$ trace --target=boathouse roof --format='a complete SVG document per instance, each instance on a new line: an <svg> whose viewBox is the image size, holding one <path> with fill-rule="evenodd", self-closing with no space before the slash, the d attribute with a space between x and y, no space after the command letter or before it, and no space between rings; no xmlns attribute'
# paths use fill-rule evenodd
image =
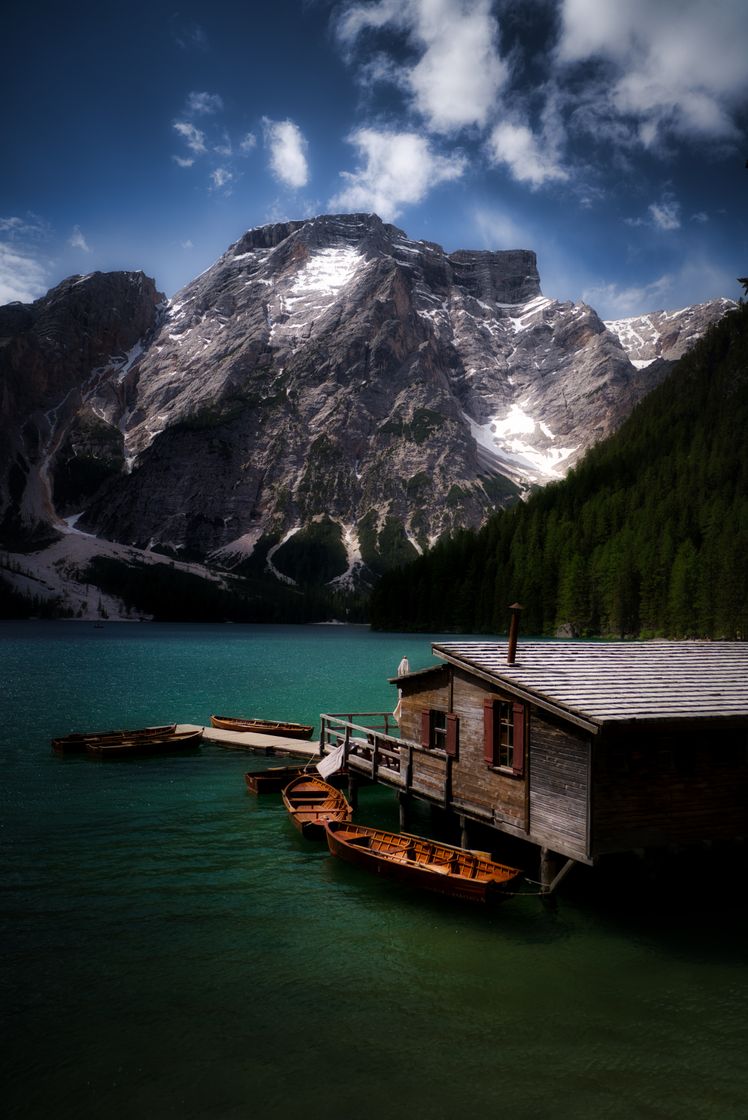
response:
<svg viewBox="0 0 748 1120"><path fill-rule="evenodd" d="M676 722L703 720L748 724L748 643L692 641L593 642L573 641L520 641L514 664L507 664L507 644L496 642L454 642L433 644L433 652L450 663L480 677L523 699L595 731L609 724Z"/></svg>

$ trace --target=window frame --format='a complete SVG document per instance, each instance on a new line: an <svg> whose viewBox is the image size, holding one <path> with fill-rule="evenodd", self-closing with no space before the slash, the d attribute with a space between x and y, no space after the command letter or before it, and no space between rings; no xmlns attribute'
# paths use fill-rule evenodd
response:
<svg viewBox="0 0 748 1120"><path fill-rule="evenodd" d="M525 771L527 716L527 705L514 699L494 694L484 700L484 756L486 764L490 769L516 777L524 777Z"/></svg>

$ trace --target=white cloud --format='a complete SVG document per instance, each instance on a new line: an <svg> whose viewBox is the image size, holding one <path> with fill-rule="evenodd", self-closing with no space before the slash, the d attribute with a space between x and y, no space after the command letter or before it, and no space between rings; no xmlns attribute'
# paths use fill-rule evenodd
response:
<svg viewBox="0 0 748 1120"><path fill-rule="evenodd" d="M32 302L47 291L49 284L47 267L36 259L24 248L4 242L0 242L0 305L15 301L27 303Z"/></svg>
<svg viewBox="0 0 748 1120"><path fill-rule="evenodd" d="M221 141L213 147L215 153L225 158L230 158L234 152L230 138L226 132L224 131Z"/></svg>
<svg viewBox="0 0 748 1120"><path fill-rule="evenodd" d="M189 158L181 157L176 155L172 155L172 159L179 167L186 168L193 166L194 162L195 162L194 158Z"/></svg>
<svg viewBox="0 0 748 1120"><path fill-rule="evenodd" d="M677 201L671 199L664 200L660 203L653 203L648 207L648 211L651 216L652 222L657 228L666 231L672 231L680 228L681 224L680 217L680 207Z"/></svg>
<svg viewBox="0 0 748 1120"><path fill-rule="evenodd" d="M613 117L634 120L638 142L649 149L672 137L732 141L740 135L733 116L748 92L748 68L745 63L745 46L748 33L748 7L743 0L721 0L714 5L695 0L561 0L561 32L556 59L563 65L597 60L608 67L605 105Z"/></svg>
<svg viewBox="0 0 748 1120"><path fill-rule="evenodd" d="M198 129L190 122L176 120L173 125L174 130L184 139L189 149L196 154L204 154L207 150L204 132Z"/></svg>
<svg viewBox="0 0 748 1120"><path fill-rule="evenodd" d="M209 115L217 113L223 109L223 100L219 94L213 94L206 92L191 91L187 97L186 111L191 115Z"/></svg>
<svg viewBox="0 0 748 1120"><path fill-rule="evenodd" d="M365 81L393 80L409 92L414 108L422 115L428 127L435 132L450 134L470 125L485 126L509 77L509 68L499 54L498 29L490 0L380 0L373 4L354 4L345 10L337 25L338 38L350 49L364 32L392 28L403 31L419 56L415 64L403 65L381 54L367 64L363 74Z"/></svg>
<svg viewBox="0 0 748 1120"><path fill-rule="evenodd" d="M68 243L71 247L82 250L83 252L90 253L91 249L87 242L85 237L78 225L75 225L68 241Z"/></svg>
<svg viewBox="0 0 748 1120"><path fill-rule="evenodd" d="M556 162L551 145L545 143L537 138L526 124L503 121L495 126L487 143L491 161L496 164L505 164L514 178L519 181L529 183L532 188L536 188L550 181L562 181L568 179L568 173Z"/></svg>
<svg viewBox="0 0 748 1120"><path fill-rule="evenodd" d="M270 166L274 176L285 185L294 189L298 189L306 185L309 179L309 171L306 153L308 147L307 142L297 125L290 120L274 121L264 116L263 121L265 144L270 153Z"/></svg>
<svg viewBox="0 0 748 1120"><path fill-rule="evenodd" d="M217 190L221 189L233 181L234 177L231 171L222 167L212 170L210 177L213 183L213 189Z"/></svg>
<svg viewBox="0 0 748 1120"><path fill-rule="evenodd" d="M646 226L668 232L681 228L680 204L672 194L665 193L660 201L650 204L647 209L648 218L625 218L624 223L629 226L635 228Z"/></svg>
<svg viewBox="0 0 748 1120"><path fill-rule="evenodd" d="M257 138L255 134L249 131L240 142L240 150L244 153L248 153L256 147L257 143Z"/></svg>
<svg viewBox="0 0 748 1120"><path fill-rule="evenodd" d="M467 166L464 157L458 155L446 157L433 152L426 138L414 132L377 131L371 128L361 128L350 135L349 140L358 150L360 165L356 172L341 172L346 185L329 202L330 209L375 212L385 220L394 220L404 207L421 201L434 186L460 177Z"/></svg>
<svg viewBox="0 0 748 1120"><path fill-rule="evenodd" d="M189 239L181 242L181 247L185 250L190 250L194 248L193 242Z"/></svg>
<svg viewBox="0 0 748 1120"><path fill-rule="evenodd" d="M603 319L612 319L642 314L656 310L682 308L735 292L737 287L735 277L705 256L692 256L673 271L662 275L648 283L623 287L610 283L587 287L583 293L583 299L596 309Z"/></svg>
<svg viewBox="0 0 748 1120"><path fill-rule="evenodd" d="M710 219L708 214L704 211L700 211L695 213L691 216L691 220L701 224L708 223Z"/></svg>

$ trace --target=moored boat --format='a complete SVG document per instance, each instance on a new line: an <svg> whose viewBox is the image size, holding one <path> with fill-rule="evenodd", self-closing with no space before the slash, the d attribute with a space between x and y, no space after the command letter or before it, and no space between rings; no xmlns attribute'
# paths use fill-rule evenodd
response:
<svg viewBox="0 0 748 1120"><path fill-rule="evenodd" d="M255 718L242 718L211 715L211 726L218 729L236 732L252 732L263 734L274 735L297 739L310 739L314 730L313 725L307 725L284 721L274 721Z"/></svg>
<svg viewBox="0 0 748 1120"><path fill-rule="evenodd" d="M52 739L51 744L54 751L58 753L84 753L91 745L102 744L115 744L128 740L147 741L153 739L159 739L176 734L176 724L171 724L135 729L129 729L94 732L72 733L68 735Z"/></svg>
<svg viewBox="0 0 748 1120"><path fill-rule="evenodd" d="M278 793L287 786L292 779L299 776L303 773L306 763L301 763L297 765L279 766L259 771L245 773L245 781L248 789L253 793Z"/></svg>
<svg viewBox="0 0 748 1120"><path fill-rule="evenodd" d="M296 764L277 766L252 772L245 773L245 782L249 791L256 794L275 793L281 792L290 782L294 778L305 774L310 764L305 762ZM346 771L340 771L326 779L328 783L339 789L344 787L347 783L348 777Z"/></svg>
<svg viewBox="0 0 748 1120"><path fill-rule="evenodd" d="M193 749L199 745L202 738L202 729L181 732L173 731L160 736L125 738L114 742L108 741L91 743L86 748L86 753L102 759L110 759L141 756L163 753L174 753L180 751Z"/></svg>
<svg viewBox="0 0 748 1120"><path fill-rule="evenodd" d="M522 871L493 861L483 854L454 847L421 837L390 832L333 820L324 825L331 854L357 866L416 888L428 890L465 900L485 902L494 897L498 898L519 880Z"/></svg>
<svg viewBox="0 0 748 1120"><path fill-rule="evenodd" d="M295 825L306 838L323 838L326 822L350 822L352 809L342 792L320 778L305 774L294 779L286 785L282 792L283 802Z"/></svg>

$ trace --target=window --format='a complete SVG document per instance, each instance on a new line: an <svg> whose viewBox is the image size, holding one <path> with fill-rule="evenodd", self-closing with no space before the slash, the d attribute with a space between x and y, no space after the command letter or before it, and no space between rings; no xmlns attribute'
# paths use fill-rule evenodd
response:
<svg viewBox="0 0 748 1120"><path fill-rule="evenodd" d="M455 714L436 709L426 709L421 712L422 724L421 743L425 748L439 750L456 758L458 751L459 719Z"/></svg>
<svg viewBox="0 0 748 1120"><path fill-rule="evenodd" d="M485 761L490 766L510 770L516 775L521 775L524 770L525 708L523 704L494 697L484 701L484 735Z"/></svg>

